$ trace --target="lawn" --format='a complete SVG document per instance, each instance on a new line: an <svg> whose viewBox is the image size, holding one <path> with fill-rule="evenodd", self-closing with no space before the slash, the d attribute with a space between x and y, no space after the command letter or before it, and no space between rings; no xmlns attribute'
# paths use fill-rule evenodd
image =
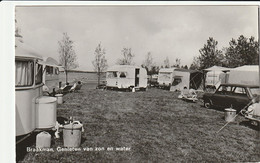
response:
<svg viewBox="0 0 260 163"><path fill-rule="evenodd" d="M67 94L64 97L65 104L58 105L57 112L58 116L66 117L73 116L74 119L82 121L85 130L82 134L82 139L81 148L93 148L94 151L60 152L55 149L58 147L63 147L63 140L53 138L52 145L54 152L29 152L25 153L21 160L25 162L129 162L142 162L146 161L161 162L215 162L260 161L260 142L259 130L251 126L245 118L241 116L237 117L235 122L231 123L218 134L215 133L225 124L224 117L224 112L214 109L205 109L200 102L194 103L187 102L177 99L178 93L152 88L145 92L124 92L93 89L96 87L88 84L84 84L80 92ZM119 151L115 149L121 147L125 147L126 151ZM110 151L106 150L109 146L114 148ZM35 143L31 143L30 146L35 148ZM95 147L99 147L99 151L95 151Z"/></svg>

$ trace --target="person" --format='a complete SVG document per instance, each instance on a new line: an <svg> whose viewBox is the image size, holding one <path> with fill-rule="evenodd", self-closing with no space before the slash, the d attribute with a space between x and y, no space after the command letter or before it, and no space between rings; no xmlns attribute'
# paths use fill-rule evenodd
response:
<svg viewBox="0 0 260 163"><path fill-rule="evenodd" d="M185 85L183 89L181 92L182 99L183 98L188 98L189 95L189 91Z"/></svg>
<svg viewBox="0 0 260 163"><path fill-rule="evenodd" d="M255 117L260 117L260 109L259 96L256 97L252 99L252 103L248 108L246 112L247 116L251 118L254 116Z"/></svg>
<svg viewBox="0 0 260 163"><path fill-rule="evenodd" d="M191 90L187 89L187 86L184 86L183 91L182 89L180 96L179 94L178 98L191 100L195 102L197 99L197 95L194 89L189 89Z"/></svg>

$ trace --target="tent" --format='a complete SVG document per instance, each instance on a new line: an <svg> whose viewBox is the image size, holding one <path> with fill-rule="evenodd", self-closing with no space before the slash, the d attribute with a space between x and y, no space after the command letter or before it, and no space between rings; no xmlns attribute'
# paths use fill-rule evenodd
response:
<svg viewBox="0 0 260 163"><path fill-rule="evenodd" d="M175 69L174 72L174 77L173 75L174 80L173 82L170 90L172 91L181 90L185 87L187 87L187 89L198 89L200 86L202 82L202 73L198 71L185 69Z"/></svg>
<svg viewBox="0 0 260 163"><path fill-rule="evenodd" d="M235 68L230 71L228 83L237 84L242 84L255 85L259 85L259 66L257 65L246 65L239 67Z"/></svg>
<svg viewBox="0 0 260 163"><path fill-rule="evenodd" d="M211 67L203 70L206 71L221 71L225 72L230 71L230 68L223 67L219 66L213 66Z"/></svg>
<svg viewBox="0 0 260 163"><path fill-rule="evenodd" d="M217 88L220 84L225 83L226 83L228 79L228 74L230 73L228 73L231 69L232 68L228 68L219 66L212 66L212 67L205 69L204 68L205 79L204 84L205 82L205 87L208 88L208 87L213 88Z"/></svg>

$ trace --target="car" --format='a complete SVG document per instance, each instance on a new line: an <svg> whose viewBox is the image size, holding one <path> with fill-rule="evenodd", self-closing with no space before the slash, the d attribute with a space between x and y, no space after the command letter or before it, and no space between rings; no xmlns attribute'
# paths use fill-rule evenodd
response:
<svg viewBox="0 0 260 163"><path fill-rule="evenodd" d="M243 108L247 106L250 101L254 98L258 97L260 95L260 91L259 86L255 85L234 84L233 84L221 84L216 90L214 93L204 93L202 98L204 103L205 108L210 108L214 106L216 107L223 108L228 108L232 107L232 108L237 110L238 111L242 110Z"/></svg>

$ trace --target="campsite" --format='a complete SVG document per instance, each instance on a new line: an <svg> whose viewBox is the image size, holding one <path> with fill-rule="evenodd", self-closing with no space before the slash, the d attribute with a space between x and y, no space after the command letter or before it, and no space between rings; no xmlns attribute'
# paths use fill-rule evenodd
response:
<svg viewBox="0 0 260 163"><path fill-rule="evenodd" d="M255 6L206 6L151 5L71 6L25 6L15 6L15 62L14 71L15 95L13 108L15 125L12 138L15 139L16 162L256 162L260 160L260 110L259 51L257 18L259 9ZM227 17L235 21L228 23ZM236 19L240 15L245 17Z"/></svg>
<svg viewBox="0 0 260 163"><path fill-rule="evenodd" d="M44 160L51 160L54 162L97 162L105 160L119 162L141 162L145 161L168 162L194 161L217 162L255 161L259 160L259 130L253 126L243 116L238 116L234 122L230 124L218 134L215 133L225 124L224 117L224 112L216 109L207 109L200 103L190 103L177 99L178 93L154 88L149 89L145 92L130 92L95 89L95 85L86 82L78 93L69 93L64 96L64 103L57 106L57 116L66 117L72 116L76 119L82 121L85 130L82 134L82 142L79 148L98 147L102 148L113 147L113 151L104 150L96 151L58 152L56 147L63 147L63 140L52 138L52 146L55 152L25 152L20 161L27 162L38 162ZM130 147L131 151L115 151L115 147ZM35 148L35 141L31 140L30 148ZM19 151L17 154L24 152Z"/></svg>

